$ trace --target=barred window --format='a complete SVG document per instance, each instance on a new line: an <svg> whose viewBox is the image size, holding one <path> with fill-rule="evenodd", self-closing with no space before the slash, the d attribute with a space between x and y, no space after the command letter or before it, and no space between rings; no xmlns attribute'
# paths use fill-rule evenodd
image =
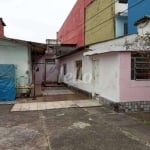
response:
<svg viewBox="0 0 150 150"><path fill-rule="evenodd" d="M144 52L146 53L131 53L131 80L135 80L140 79L138 80L142 79L140 80L146 79L150 79L150 53Z"/></svg>

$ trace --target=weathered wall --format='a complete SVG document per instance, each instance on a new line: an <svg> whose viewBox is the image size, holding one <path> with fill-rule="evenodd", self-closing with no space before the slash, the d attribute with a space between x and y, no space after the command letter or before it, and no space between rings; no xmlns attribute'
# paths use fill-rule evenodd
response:
<svg viewBox="0 0 150 150"><path fill-rule="evenodd" d="M50 56L43 56L39 58L38 59L38 60L36 64L35 68L39 68L40 69L36 72L35 73L35 83L38 84L43 84L41 83L46 81L49 82L57 82L58 77L59 63L57 59L55 63L56 64L46 64L46 67L45 64L45 59L49 59L52 57ZM45 70L46 68L46 72Z"/></svg>
<svg viewBox="0 0 150 150"><path fill-rule="evenodd" d="M91 87L92 79L92 63L89 57L83 57L83 52L78 52L80 53L77 53L73 55L63 58L60 60L61 66L64 64L68 65L67 66L67 73L64 77L62 73L61 75L60 73L60 81L62 81L69 85L73 86L82 90L87 91L91 93L92 91L92 85ZM76 80L76 66L75 62L79 60L82 60L82 80ZM63 71L61 72L63 73Z"/></svg>
<svg viewBox="0 0 150 150"><path fill-rule="evenodd" d="M97 55L96 58L95 58L98 63L98 68L97 66L98 71L98 75L99 77L95 83L95 93L100 95L100 96L115 102L119 102L119 83L120 74L119 65L120 64L119 55L117 52L112 52L114 53L108 53Z"/></svg>
<svg viewBox="0 0 150 150"><path fill-rule="evenodd" d="M57 34L57 38L62 42L60 43L67 44L77 44L77 46L83 46L84 44L84 19L85 21L84 8L92 1L94 0L77 0L76 4L75 4L67 18L61 28L58 32Z"/></svg>
<svg viewBox="0 0 150 150"><path fill-rule="evenodd" d="M93 3L86 8L85 26L85 44L89 44L97 42L106 40L111 39L115 37L115 33L114 29L115 29L114 23L114 19L115 9L114 11L115 5L111 3L115 2L113 1L115 0L94 0ZM112 5L109 7L107 6Z"/></svg>
<svg viewBox="0 0 150 150"><path fill-rule="evenodd" d="M119 101L119 75L120 71L119 64L119 55L116 53L110 53L102 54L98 56L94 57L94 61L91 60L93 59L87 56L83 56L83 52L81 52L61 59L61 67L63 64L67 64L67 75L65 75L64 79L65 80L61 79L62 80L67 84L91 93L94 95L94 94L98 94L101 96L116 102ZM83 79L81 80L77 80L75 79L76 71L75 61L80 60L82 59L83 63L82 69L83 75ZM64 77L62 76L61 76L62 78Z"/></svg>
<svg viewBox="0 0 150 150"><path fill-rule="evenodd" d="M24 86L27 85L32 82L31 79L31 74L32 74L30 69L31 61L29 55L30 57L30 52L27 47L20 44L14 43L13 43L6 41L0 40L0 64L14 64L16 67L16 85L20 86Z"/></svg>
<svg viewBox="0 0 150 150"><path fill-rule="evenodd" d="M139 101L150 101L150 81L146 80L147 81L141 80L131 80L131 53L129 52L121 52L120 55L120 87L120 99L122 102Z"/></svg>
<svg viewBox="0 0 150 150"><path fill-rule="evenodd" d="M147 24L146 22L146 26L145 23L143 23L137 26L138 30L138 35L142 36L150 32L150 20ZM143 25L145 27L140 27L140 25Z"/></svg>

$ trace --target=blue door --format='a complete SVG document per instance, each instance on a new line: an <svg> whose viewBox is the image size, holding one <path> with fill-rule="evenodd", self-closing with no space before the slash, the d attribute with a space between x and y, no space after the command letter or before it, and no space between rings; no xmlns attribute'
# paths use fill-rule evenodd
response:
<svg viewBox="0 0 150 150"><path fill-rule="evenodd" d="M16 95L15 80L15 66L11 64L10 65L8 64L0 64L0 101L10 101L15 100Z"/></svg>

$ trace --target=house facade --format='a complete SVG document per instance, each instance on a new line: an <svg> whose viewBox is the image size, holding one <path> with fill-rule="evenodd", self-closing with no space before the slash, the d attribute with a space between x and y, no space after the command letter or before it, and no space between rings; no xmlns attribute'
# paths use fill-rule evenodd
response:
<svg viewBox="0 0 150 150"><path fill-rule="evenodd" d="M92 44L87 47L83 47L82 50L77 49L76 53L73 53L60 59L62 71L61 79L69 86L74 87L92 94L93 97L97 99L106 104L109 104L114 106L116 110L121 111L150 111L150 80L149 69L150 55L149 51L150 47L147 43L143 44L138 39L138 42L136 38L140 36L136 34L126 36L93 44ZM138 25L142 23L149 22L149 19L146 18L137 23ZM149 27L145 27L143 30L149 29ZM149 26L149 23L146 24Z"/></svg>
<svg viewBox="0 0 150 150"><path fill-rule="evenodd" d="M96 99L106 104L109 104L115 107L116 110L125 111L150 111L150 96L149 92L150 90L149 59L150 54L149 51L150 47L149 34L149 25L150 21L149 16L146 16L139 20L137 20L143 15L149 14L147 11L149 6L147 1L140 0L135 2L132 0L116 0L118 1L110 0L106 1L98 0L93 0L85 9L85 22L84 37L85 45L82 47L78 47L74 52L59 58L60 64L60 70L59 81L63 82L69 86L76 88L89 93ZM137 26L138 34L130 34L136 32L131 32L131 26ZM147 5L142 11L138 11L143 4ZM133 17L134 15L139 17L139 18Z"/></svg>

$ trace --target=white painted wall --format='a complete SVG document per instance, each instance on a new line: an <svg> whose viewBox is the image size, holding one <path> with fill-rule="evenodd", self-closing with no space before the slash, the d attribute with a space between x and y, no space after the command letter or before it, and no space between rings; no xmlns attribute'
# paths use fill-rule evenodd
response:
<svg viewBox="0 0 150 150"><path fill-rule="evenodd" d="M16 43L12 43L4 41L0 41L0 64L14 64L16 67L16 85L24 86L25 85L29 85L27 84L31 83L30 78L30 73L31 75L30 68L30 64L28 63L32 62L28 59L31 59L28 57L30 52L27 47Z"/></svg>
<svg viewBox="0 0 150 150"><path fill-rule="evenodd" d="M119 97L120 93L119 88L120 70L120 63L119 54L116 52L112 52L114 53L107 53L96 56L98 57L97 60L99 63L99 82L96 82L97 85L96 86L95 92L101 96L112 101L117 102L119 101Z"/></svg>
<svg viewBox="0 0 150 150"><path fill-rule="evenodd" d="M129 4L127 4L116 2L115 5L115 14L118 14L120 12L125 11L125 13L127 13L128 5Z"/></svg>
<svg viewBox="0 0 150 150"><path fill-rule="evenodd" d="M61 69L64 63L65 64L67 65L67 73L64 77L62 74L60 74L59 81L63 81L67 84L83 90L86 91L90 92L90 93L92 92L92 88L91 84L92 80L92 63L89 57L85 56L84 58L83 56L83 52L79 52L79 53L74 54L61 59L60 61ZM75 62L78 60L82 60L82 78L83 76L82 80L76 80L76 67ZM60 72L63 73L63 71Z"/></svg>
<svg viewBox="0 0 150 150"><path fill-rule="evenodd" d="M137 26L138 28L138 34L141 36L145 35L146 33L150 33L150 21L148 22L142 23Z"/></svg>
<svg viewBox="0 0 150 150"><path fill-rule="evenodd" d="M63 64L67 64L67 74L64 78L64 81L63 79L59 79L62 80L67 84L91 93L94 95L95 94L97 94L108 99L116 102L119 101L119 81L120 65L119 67L120 62L118 53L114 52L115 53L107 53L94 56L91 57L91 58L88 56L83 56L83 52L81 52L70 56L64 57L66 58L61 59L61 67ZM82 59L83 63L82 68L83 76L83 80L78 80L78 81L75 79L76 71L75 61L80 60ZM90 76L90 80L85 80L84 76L88 74ZM94 61L91 60L93 59Z"/></svg>

